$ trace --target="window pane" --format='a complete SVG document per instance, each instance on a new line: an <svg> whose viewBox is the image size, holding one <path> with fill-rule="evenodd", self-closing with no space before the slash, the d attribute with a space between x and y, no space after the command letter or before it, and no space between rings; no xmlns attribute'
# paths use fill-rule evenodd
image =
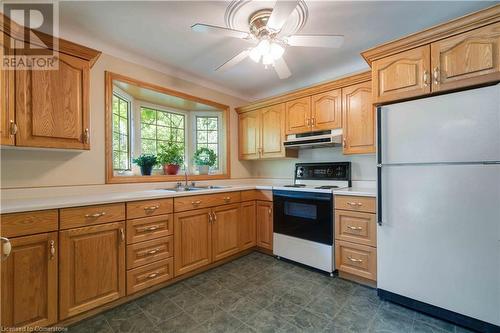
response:
<svg viewBox="0 0 500 333"><path fill-rule="evenodd" d="M129 133L129 119L130 105L128 101L117 95L113 95L113 115L112 119L113 125L113 135L112 139L113 155L113 168L119 170L126 170L130 169L130 153L128 137Z"/></svg>
<svg viewBox="0 0 500 333"><path fill-rule="evenodd" d="M215 118L207 118L207 129L210 130L217 130L218 126L218 120L215 116Z"/></svg>
<svg viewBox="0 0 500 333"><path fill-rule="evenodd" d="M216 131L211 131L209 132L208 133L208 142L211 143L218 143L218 132Z"/></svg>
<svg viewBox="0 0 500 333"><path fill-rule="evenodd" d="M121 135L120 138L120 143L119 150L124 151L122 152L127 152L128 150L128 136L126 135Z"/></svg>
<svg viewBox="0 0 500 333"><path fill-rule="evenodd" d="M168 140L170 136L171 131L169 127L158 126L157 129L157 139L160 140Z"/></svg>
<svg viewBox="0 0 500 333"><path fill-rule="evenodd" d="M141 136L142 138L151 139L156 139L156 126L152 124L151 125L147 124L142 124L141 127Z"/></svg>
<svg viewBox="0 0 500 333"><path fill-rule="evenodd" d="M184 131L183 129L179 129L175 131L177 132L176 138L176 141L179 142L183 143L184 141Z"/></svg>
<svg viewBox="0 0 500 333"><path fill-rule="evenodd" d="M117 97L118 96L113 95L113 99L112 106L113 113L118 115L119 113L119 101Z"/></svg>
<svg viewBox="0 0 500 333"><path fill-rule="evenodd" d="M175 114L171 114L172 124L173 127L182 128L184 128L184 116Z"/></svg>
<svg viewBox="0 0 500 333"><path fill-rule="evenodd" d="M119 106L120 112L120 116L124 118L127 118L128 116L128 102L124 100L120 99L120 108Z"/></svg>
<svg viewBox="0 0 500 333"><path fill-rule="evenodd" d="M156 112L157 111L146 108L141 108L141 122L146 123L155 123L156 121Z"/></svg>
<svg viewBox="0 0 500 333"><path fill-rule="evenodd" d="M156 141L154 140L142 139L141 146L143 155L144 154L155 154L157 153L156 146Z"/></svg>
<svg viewBox="0 0 500 333"><path fill-rule="evenodd" d="M165 112L158 112L157 115L157 124L163 126L171 126L169 116L169 114Z"/></svg>
<svg viewBox="0 0 500 333"><path fill-rule="evenodd" d="M197 134L197 142L200 143L206 143L207 141L207 132L205 131L198 131Z"/></svg>
<svg viewBox="0 0 500 333"><path fill-rule="evenodd" d="M208 148L212 150L217 154L218 152L218 145L216 144L208 144L207 147Z"/></svg>
<svg viewBox="0 0 500 333"><path fill-rule="evenodd" d="M122 133L127 133L128 131L128 120L125 118L121 118L120 116L119 123L120 121L119 128L119 132Z"/></svg>

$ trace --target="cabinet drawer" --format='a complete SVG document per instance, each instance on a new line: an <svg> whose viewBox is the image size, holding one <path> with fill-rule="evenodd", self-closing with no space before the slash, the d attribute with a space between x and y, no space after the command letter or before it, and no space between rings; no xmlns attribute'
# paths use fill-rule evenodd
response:
<svg viewBox="0 0 500 333"><path fill-rule="evenodd" d="M242 191L241 194L241 201L249 201L256 200L269 201L273 201L272 191L270 190L250 190L246 191Z"/></svg>
<svg viewBox="0 0 500 333"><path fill-rule="evenodd" d="M179 212L201 208L204 208L222 205L225 204L236 203L241 201L241 193L236 191L234 192L218 193L216 194L200 195L183 197L174 199L174 208L175 212Z"/></svg>
<svg viewBox="0 0 500 333"><path fill-rule="evenodd" d="M173 258L162 260L142 267L136 268L127 272L127 294L129 295L139 291L171 279L173 276Z"/></svg>
<svg viewBox="0 0 500 333"><path fill-rule="evenodd" d="M376 199L373 197L351 196L335 195L335 209L358 211L372 213L376 213Z"/></svg>
<svg viewBox="0 0 500 333"><path fill-rule="evenodd" d="M127 262L127 269L131 269L148 264L171 257L172 257L173 253L173 236L169 236L153 240L138 243L127 246L126 258Z"/></svg>
<svg viewBox="0 0 500 333"><path fill-rule="evenodd" d="M130 244L167 236L172 235L173 231L173 218L172 214L163 215L157 216L131 220L127 220L127 244Z"/></svg>
<svg viewBox="0 0 500 333"><path fill-rule="evenodd" d="M376 280L376 248L343 241L336 241L335 249L335 254L336 268L340 271L359 276L374 281Z"/></svg>
<svg viewBox="0 0 500 333"><path fill-rule="evenodd" d="M125 203L115 203L117 204L94 205L81 207L60 209L60 229L66 229L91 225L125 220Z"/></svg>
<svg viewBox="0 0 500 333"><path fill-rule="evenodd" d="M336 239L347 241L370 246L376 247L376 227L375 214L341 210L335 209L335 231Z"/></svg>
<svg viewBox="0 0 500 333"><path fill-rule="evenodd" d="M39 211L18 213L6 214L1 215L2 233L1 235L5 237L14 237L34 234L46 232L55 231L58 229L58 210L46 210L44 211Z"/></svg>
<svg viewBox="0 0 500 333"><path fill-rule="evenodd" d="M173 198L168 199L144 200L143 201L127 202L127 219L139 218L144 217L173 213Z"/></svg>

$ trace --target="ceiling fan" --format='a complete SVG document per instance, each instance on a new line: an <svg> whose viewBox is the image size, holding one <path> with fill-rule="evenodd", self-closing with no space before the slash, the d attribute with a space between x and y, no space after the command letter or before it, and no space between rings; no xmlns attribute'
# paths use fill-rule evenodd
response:
<svg viewBox="0 0 500 333"><path fill-rule="evenodd" d="M253 46L242 51L217 68L216 71L222 71L231 68L249 56L254 61L258 63L262 62L266 68L272 65L280 79L285 79L291 76L290 70L283 57L285 50L288 46L335 48L340 47L344 39L343 35L282 35L281 30L297 6L299 1L277 1L273 9L266 9L258 10L249 17L249 32L217 26L199 23L194 24L191 29L197 32L212 33L224 36L243 39L255 43Z"/></svg>

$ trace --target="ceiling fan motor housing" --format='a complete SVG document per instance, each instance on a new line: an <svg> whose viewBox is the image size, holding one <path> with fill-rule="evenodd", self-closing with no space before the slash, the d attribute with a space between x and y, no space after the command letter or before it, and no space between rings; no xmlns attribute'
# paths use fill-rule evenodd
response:
<svg viewBox="0 0 500 333"><path fill-rule="evenodd" d="M267 23L272 12L272 9L262 9L252 14L249 18L249 25L250 31L258 40L265 37L269 37L274 34L267 28Z"/></svg>

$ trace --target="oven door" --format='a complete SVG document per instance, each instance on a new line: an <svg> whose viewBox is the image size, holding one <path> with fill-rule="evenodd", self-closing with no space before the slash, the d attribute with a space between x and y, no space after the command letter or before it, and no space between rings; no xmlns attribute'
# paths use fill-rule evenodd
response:
<svg viewBox="0 0 500 333"><path fill-rule="evenodd" d="M321 193L298 191L289 191L275 190L273 193L274 217L273 227L275 233L277 233L324 244L333 245L333 194L329 193Z"/></svg>

